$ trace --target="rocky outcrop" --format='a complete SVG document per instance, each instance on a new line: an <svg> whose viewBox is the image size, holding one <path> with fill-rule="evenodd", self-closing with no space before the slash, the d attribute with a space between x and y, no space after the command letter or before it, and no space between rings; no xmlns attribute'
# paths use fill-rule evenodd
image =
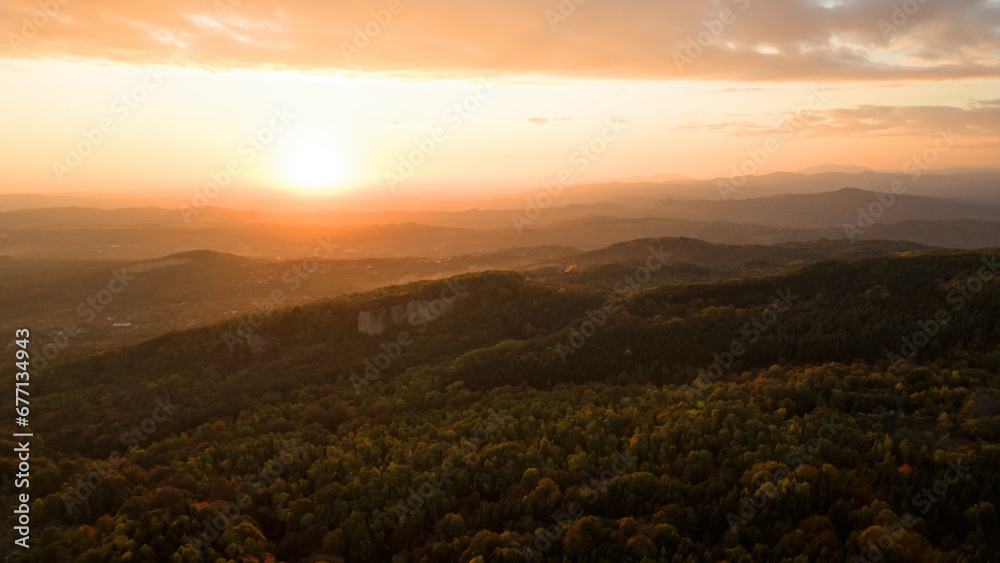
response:
<svg viewBox="0 0 1000 563"><path fill-rule="evenodd" d="M358 319L358 331L368 335L380 335L390 326L406 325L417 327L421 327L435 320L443 313L451 309L452 303L441 299L430 301L416 299L409 302L404 306L400 305L360 312Z"/></svg>
<svg viewBox="0 0 1000 563"><path fill-rule="evenodd" d="M385 331L387 323L387 316L385 308L369 311L363 311L359 314L358 323L358 330L364 334L373 335L377 335L381 334Z"/></svg>

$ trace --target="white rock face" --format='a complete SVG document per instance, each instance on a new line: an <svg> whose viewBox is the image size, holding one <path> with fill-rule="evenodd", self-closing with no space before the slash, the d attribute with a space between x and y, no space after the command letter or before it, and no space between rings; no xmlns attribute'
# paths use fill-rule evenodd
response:
<svg viewBox="0 0 1000 563"><path fill-rule="evenodd" d="M395 325L400 324L406 321L408 317L408 313L406 307L399 305L393 305L390 309L391 322Z"/></svg>
<svg viewBox="0 0 1000 563"><path fill-rule="evenodd" d="M396 305L386 308L360 312L358 319L358 331L368 335L381 335L391 325L425 326L429 322L433 322L442 314L450 310L453 304L441 299L430 301L417 299L409 301L405 306Z"/></svg>
<svg viewBox="0 0 1000 563"><path fill-rule="evenodd" d="M387 322L387 314L385 308L371 311L363 311L359 314L358 323L358 330L363 333L370 335L377 335L381 334L385 331Z"/></svg>

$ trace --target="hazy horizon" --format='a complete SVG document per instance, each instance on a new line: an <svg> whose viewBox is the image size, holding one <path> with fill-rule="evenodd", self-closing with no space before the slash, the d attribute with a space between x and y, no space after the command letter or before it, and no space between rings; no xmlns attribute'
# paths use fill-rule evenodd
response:
<svg viewBox="0 0 1000 563"><path fill-rule="evenodd" d="M31 192L13 189L0 191L0 196L11 198L26 196L15 203L0 200L0 211L18 209L91 205L107 209L150 206L179 209L213 207L237 210L269 210L288 212L344 211L353 212L460 211L482 209L508 210L523 206L524 198L533 199L547 183L513 186L457 194L443 190L417 190L404 194L383 193L378 190L322 193L290 194L284 189L259 189L219 190L217 197L207 197L205 187L146 190L88 191L60 190ZM604 182L565 184L559 194L591 193L586 204L614 198L613 187L638 188L661 199L704 200L725 200L730 198L763 197L774 193L754 194L749 188L766 186L771 175L791 174L804 179L799 188L788 188L780 193L814 193L821 191L807 185L813 175L841 175L842 180L829 189L855 188L871 191L889 191L893 179L908 177L904 170L875 170L864 167L838 165L829 163L808 168L745 176L747 189L742 192L725 188L733 182L732 178L718 177L697 178L668 174L621 178ZM910 193L949 199L967 199L970 195L946 187L921 185L915 182L909 188ZM931 176L957 176L970 173L996 174L1000 167L929 168L921 173ZM855 182L851 177L866 173L874 176L877 181Z"/></svg>

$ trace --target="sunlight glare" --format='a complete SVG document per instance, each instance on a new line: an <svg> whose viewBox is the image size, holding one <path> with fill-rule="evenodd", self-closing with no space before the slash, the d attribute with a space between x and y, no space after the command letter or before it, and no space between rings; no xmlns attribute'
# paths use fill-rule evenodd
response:
<svg viewBox="0 0 1000 563"><path fill-rule="evenodd" d="M308 192L326 192L339 189L350 180L351 174L349 158L341 143L330 134L313 132L298 137L287 146L283 159L283 177L295 187Z"/></svg>

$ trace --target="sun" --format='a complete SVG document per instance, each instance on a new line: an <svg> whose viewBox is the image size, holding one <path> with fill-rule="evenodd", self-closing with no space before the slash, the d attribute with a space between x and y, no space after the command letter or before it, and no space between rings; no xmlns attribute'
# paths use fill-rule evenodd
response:
<svg viewBox="0 0 1000 563"><path fill-rule="evenodd" d="M342 144L331 134L319 132L310 132L296 138L286 145L282 161L282 177L294 187L307 192L322 193L333 191L341 188L351 180L352 173L350 159Z"/></svg>

